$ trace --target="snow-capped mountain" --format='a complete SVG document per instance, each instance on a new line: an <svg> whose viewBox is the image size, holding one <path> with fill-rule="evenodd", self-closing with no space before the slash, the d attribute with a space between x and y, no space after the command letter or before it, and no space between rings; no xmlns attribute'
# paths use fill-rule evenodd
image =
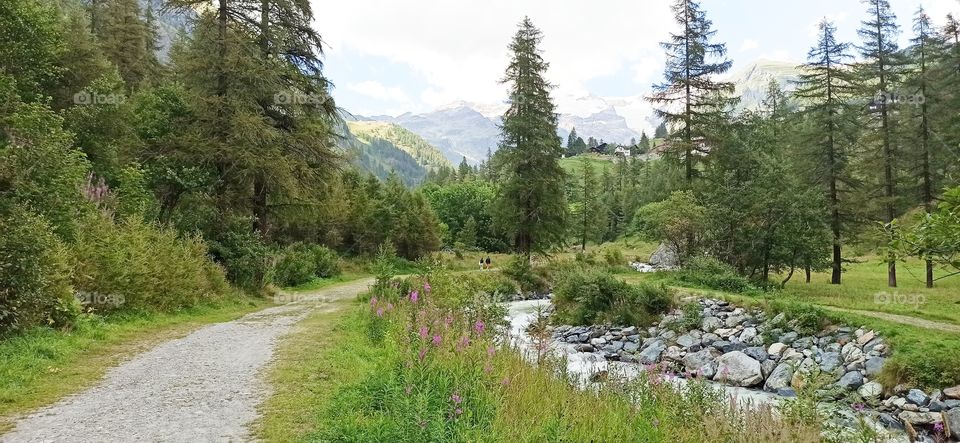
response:
<svg viewBox="0 0 960 443"><path fill-rule="evenodd" d="M799 63L767 60L760 59L735 71L723 80L735 83L736 95L742 97L738 109L749 110L756 110L766 97L769 84L771 80L776 81L784 91L795 91L795 82L799 79L800 71L798 67Z"/></svg>

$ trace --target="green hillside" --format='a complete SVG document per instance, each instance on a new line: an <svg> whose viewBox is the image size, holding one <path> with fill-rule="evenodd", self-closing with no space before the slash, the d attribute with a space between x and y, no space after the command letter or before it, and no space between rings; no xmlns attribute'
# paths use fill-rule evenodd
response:
<svg viewBox="0 0 960 443"><path fill-rule="evenodd" d="M368 144L374 139L386 140L415 159L421 165L426 167L453 166L444 156L441 151L416 134L398 125L390 123L370 121L352 121L347 123L351 132L361 141Z"/></svg>

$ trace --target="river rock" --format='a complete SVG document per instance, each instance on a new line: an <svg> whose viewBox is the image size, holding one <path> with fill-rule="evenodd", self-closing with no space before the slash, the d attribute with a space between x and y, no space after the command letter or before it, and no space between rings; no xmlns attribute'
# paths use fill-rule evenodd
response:
<svg viewBox="0 0 960 443"><path fill-rule="evenodd" d="M942 390L945 397L952 399L956 399L960 400L960 385L948 388Z"/></svg>
<svg viewBox="0 0 960 443"><path fill-rule="evenodd" d="M595 352L595 347L589 344L580 344L575 347L575 350L578 352L590 353Z"/></svg>
<svg viewBox="0 0 960 443"><path fill-rule="evenodd" d="M718 366L715 380L732 384L737 386L748 387L754 386L763 381L760 363L746 354L739 351L733 351L720 356L717 360Z"/></svg>
<svg viewBox="0 0 960 443"><path fill-rule="evenodd" d="M952 437L955 439L960 440L960 408L954 408L941 414L945 430L947 437Z"/></svg>
<svg viewBox="0 0 960 443"><path fill-rule="evenodd" d="M826 352L821 355L821 361L820 366L822 371L829 373L834 372L841 364L841 357L840 353L836 352Z"/></svg>
<svg viewBox="0 0 960 443"><path fill-rule="evenodd" d="M700 341L689 334L685 334L678 337L676 341L677 345L685 348L689 348L694 345L700 343Z"/></svg>
<svg viewBox="0 0 960 443"><path fill-rule="evenodd" d="M790 387L794 372L792 364L787 363L779 363L768 377L764 386L764 390L775 392L780 389Z"/></svg>
<svg viewBox="0 0 960 443"><path fill-rule="evenodd" d="M701 343L705 346L709 346L712 345L715 341L720 341L720 337L717 335L713 333L704 333L701 339Z"/></svg>
<svg viewBox="0 0 960 443"><path fill-rule="evenodd" d="M783 343L778 342L770 345L771 346L767 349L768 354L775 356L779 358L783 352L787 347L787 345Z"/></svg>
<svg viewBox="0 0 960 443"><path fill-rule="evenodd" d="M750 344L754 344L755 339L758 338L757 329L753 327L746 327L742 332L739 338L742 342Z"/></svg>
<svg viewBox="0 0 960 443"><path fill-rule="evenodd" d="M743 350L744 353L758 361L762 363L768 359L768 355L764 348L760 347L750 347Z"/></svg>
<svg viewBox="0 0 960 443"><path fill-rule="evenodd" d="M928 412L915 412L905 411L900 413L898 417L904 422L914 425L923 425L936 423L942 421L942 415L938 413Z"/></svg>
<svg viewBox="0 0 960 443"><path fill-rule="evenodd" d="M666 348L665 341L658 340L653 342L642 351L639 356L638 359L641 364L649 365L657 363L661 355Z"/></svg>
<svg viewBox="0 0 960 443"><path fill-rule="evenodd" d="M858 389L858 393L863 399L868 400L877 400L881 397L883 392L883 388L881 384L876 382L868 382L862 386Z"/></svg>
<svg viewBox="0 0 960 443"><path fill-rule="evenodd" d="M781 358L782 361L798 361L804 359L804 354L797 351L792 348L788 348L783 354Z"/></svg>
<svg viewBox="0 0 960 443"><path fill-rule="evenodd" d="M857 344L858 344L862 347L868 343L875 338L875 333L874 331L870 331L862 335L856 340Z"/></svg>
<svg viewBox="0 0 960 443"><path fill-rule="evenodd" d="M701 329L706 332L713 332L722 327L722 323L718 317L708 316L703 318L701 322Z"/></svg>
<svg viewBox="0 0 960 443"><path fill-rule="evenodd" d="M865 373L867 377L873 378L880 374L881 371L885 362L885 358L881 357L875 357L868 359L865 363Z"/></svg>
<svg viewBox="0 0 960 443"><path fill-rule="evenodd" d="M651 256L649 260L649 264L656 268L673 268L679 265L679 256L676 250L671 246L665 243L661 243L656 251Z"/></svg>
<svg viewBox="0 0 960 443"><path fill-rule="evenodd" d="M712 378L715 373L716 364L715 359L721 354L712 348L707 348L697 352L689 353L683 357L682 361L687 372L695 373L699 372L703 377Z"/></svg>
<svg viewBox="0 0 960 443"><path fill-rule="evenodd" d="M599 338L594 338L590 339L590 344L596 347L601 347L607 343L607 340L601 337L597 337Z"/></svg>
<svg viewBox="0 0 960 443"><path fill-rule="evenodd" d="M797 333L793 331L791 331L784 334L779 338L779 342L789 345L796 341L798 337Z"/></svg>
<svg viewBox="0 0 960 443"><path fill-rule="evenodd" d="M929 397L922 390L916 389L910 389L905 397L907 401L911 403L922 407L927 405L929 401Z"/></svg>
<svg viewBox="0 0 960 443"><path fill-rule="evenodd" d="M860 387L864 384L864 379L862 374L858 371L853 371L845 373L838 381L837 386L845 389L852 390L856 389Z"/></svg>

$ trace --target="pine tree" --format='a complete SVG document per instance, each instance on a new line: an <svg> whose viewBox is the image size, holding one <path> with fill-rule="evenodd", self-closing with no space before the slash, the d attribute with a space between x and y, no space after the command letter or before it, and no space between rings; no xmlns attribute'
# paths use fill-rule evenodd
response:
<svg viewBox="0 0 960 443"><path fill-rule="evenodd" d="M599 197L600 190L593 164L587 157L582 157L579 176L575 187L574 216L576 222L575 234L581 246L581 251L586 251L587 241L598 241L600 232L606 226L606 221Z"/></svg>
<svg viewBox="0 0 960 443"><path fill-rule="evenodd" d="M880 140L870 140L868 135L868 142L878 144L882 166L883 176L880 182L884 198L883 202L884 222L888 224L893 222L897 214L896 152L894 147L892 108L894 104L892 88L896 81L896 72L902 63L899 59L897 40L899 29L894 15L887 0L863 0L868 6L869 19L863 22L858 33L863 40L863 45L858 47L864 62L858 65L858 82L864 96L882 94L882 99L869 108L866 126L878 130L866 132L871 136L876 134ZM891 255L887 258L888 270L888 286L897 287L896 259Z"/></svg>
<svg viewBox="0 0 960 443"><path fill-rule="evenodd" d="M640 138L639 146L644 153L648 152L651 147L650 144L650 140L644 130L641 135L641 140Z"/></svg>
<svg viewBox="0 0 960 443"><path fill-rule="evenodd" d="M830 22L824 21L819 24L819 42L809 51L807 64L803 66L796 95L807 101L803 112L810 123L808 138L815 151L808 157L813 160L811 176L825 185L830 214L829 218L833 239L833 265L831 283L841 284L842 266L842 243L846 230L847 210L842 206L846 203L844 186L852 183L848 169L847 139L853 111L848 103L849 98L853 92L850 76L845 63L850 57L848 53L849 44L837 42L835 36L836 29Z"/></svg>
<svg viewBox="0 0 960 443"><path fill-rule="evenodd" d="M669 135L667 130L666 123L667 122L661 122L656 128L654 137L658 139L663 139L667 137Z"/></svg>
<svg viewBox="0 0 960 443"><path fill-rule="evenodd" d="M572 128L570 133L568 136L567 140L567 144L566 146L569 150L575 146L578 136L576 131L576 127Z"/></svg>
<svg viewBox="0 0 960 443"><path fill-rule="evenodd" d="M97 28L98 41L106 56L117 68L129 91L137 90L148 75L149 68L155 63L152 52L148 48L151 37L148 27L140 17L140 9L137 0L113 0L102 6L102 21Z"/></svg>
<svg viewBox="0 0 960 443"><path fill-rule="evenodd" d="M913 25L915 36L907 53L910 58L911 71L908 75L907 85L924 99L914 108L911 117L915 126L910 132L911 140L916 140L915 144L920 161L919 179L920 185L920 196L926 213L930 214L936 209L934 200L935 178L935 156L933 151L931 107L937 106L935 94L931 94L937 82L934 64L943 54L944 42L937 34L929 17L921 6L914 16ZM934 284L934 268L932 260L926 259L926 286L931 289Z"/></svg>
<svg viewBox="0 0 960 443"><path fill-rule="evenodd" d="M715 81L715 77L728 71L733 63L726 58L726 44L710 42L716 31L711 29L712 24L696 0L675 0L672 9L675 19L682 29L680 33L670 35L670 40L661 44L667 52L667 62L664 74L665 82L654 86L655 93L647 100L661 107L655 111L666 123L675 126L674 154L679 156L684 165L687 182L693 181L695 173L695 162L700 153L695 138L709 138L708 127L725 118L725 109L734 102L725 96L735 91L732 83Z"/></svg>
<svg viewBox="0 0 960 443"><path fill-rule="evenodd" d="M464 156L462 160L458 166L458 176L461 181L466 180L473 172L473 170L469 164Z"/></svg>
<svg viewBox="0 0 960 443"><path fill-rule="evenodd" d="M501 128L501 152L505 154L504 176L497 204L498 214L502 226L513 234L515 248L529 260L532 253L544 253L564 241L567 208L563 191L564 173L558 161L562 153L562 147L557 132L557 115L549 92L552 87L544 77L549 64L543 60L539 46L543 34L525 17L510 45L511 59L502 82L509 85L509 108L504 116Z"/></svg>

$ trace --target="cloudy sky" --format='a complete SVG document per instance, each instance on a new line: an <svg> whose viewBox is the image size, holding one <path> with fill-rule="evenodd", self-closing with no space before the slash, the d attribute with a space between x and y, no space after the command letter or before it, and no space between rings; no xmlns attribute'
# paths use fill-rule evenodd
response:
<svg viewBox="0 0 960 443"><path fill-rule="evenodd" d="M589 2L580 0L352 0L332 2L313 0L317 26L327 43L326 72L336 86L334 95L340 106L356 114L371 115L429 111L460 100L494 105L503 102L506 88L498 83L507 62L507 45L523 15L529 15L544 34L542 49L551 66L547 76L557 87L554 94L561 112L577 113L575 98L591 94L604 97L644 96L661 77L665 57L659 44L674 28L667 0L597 0ZM816 39L816 23L825 16L836 23L842 41L856 42L856 32L867 8L858 0L702 0L702 4L717 31L717 40L727 43L735 70L757 59L766 59L801 62ZM911 37L910 21L921 3L939 25L948 12L960 13L960 0L890 0L903 29L901 40Z"/></svg>

